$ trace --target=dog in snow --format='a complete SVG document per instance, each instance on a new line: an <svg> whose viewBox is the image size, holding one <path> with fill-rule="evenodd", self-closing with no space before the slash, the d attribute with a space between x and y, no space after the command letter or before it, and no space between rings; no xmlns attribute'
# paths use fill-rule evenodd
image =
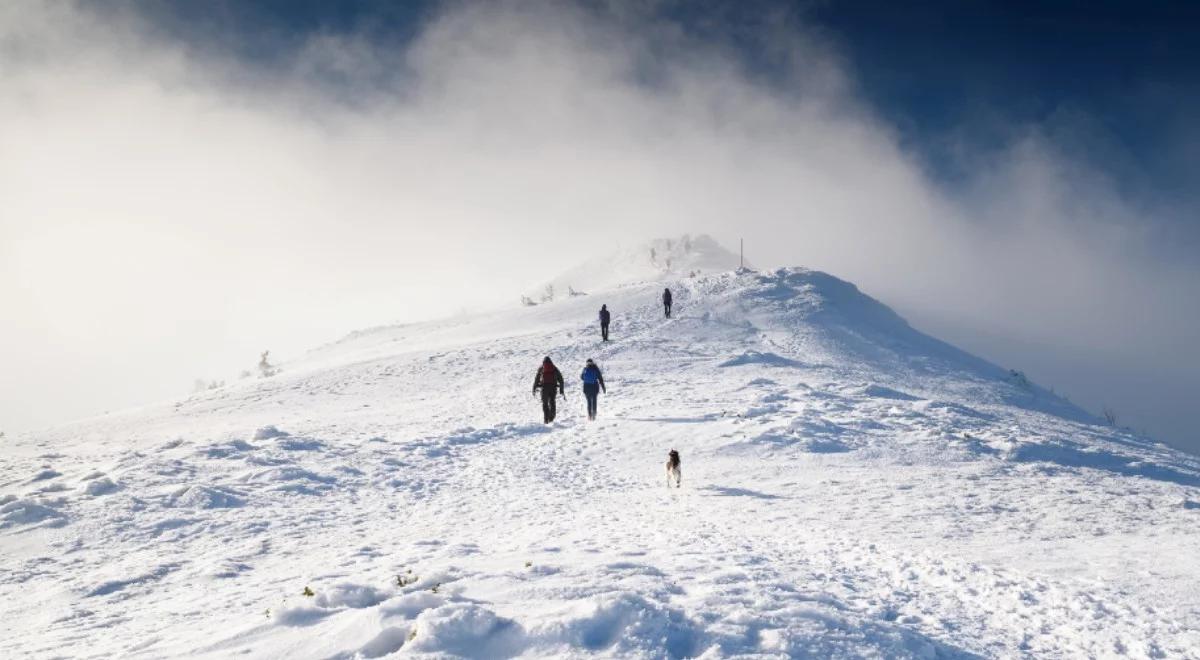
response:
<svg viewBox="0 0 1200 660"><path fill-rule="evenodd" d="M675 486L679 489L681 482L681 461L678 451L671 449L666 462L667 484L669 488L673 481Z"/></svg>

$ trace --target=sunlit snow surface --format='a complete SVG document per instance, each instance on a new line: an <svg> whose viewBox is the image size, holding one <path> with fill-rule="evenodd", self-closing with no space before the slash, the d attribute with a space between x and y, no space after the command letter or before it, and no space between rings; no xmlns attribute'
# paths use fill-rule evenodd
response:
<svg viewBox="0 0 1200 660"><path fill-rule="evenodd" d="M0 469L0 657L380 657L384 656L675 657L1195 657L1200 655L1200 462L1129 433L1112 430L1044 389L914 331L888 309L827 274L796 269L674 279L675 319L662 319L659 280L486 316L363 331L289 364L274 378L245 380L182 400L4 440ZM547 353L561 366L569 387L558 422L544 427L531 387L536 367ZM608 385L597 422L587 423L577 375L589 356L601 365ZM683 454L683 488L668 490L662 463L671 447ZM613 342L601 344L594 319L601 302L613 310Z"/></svg>

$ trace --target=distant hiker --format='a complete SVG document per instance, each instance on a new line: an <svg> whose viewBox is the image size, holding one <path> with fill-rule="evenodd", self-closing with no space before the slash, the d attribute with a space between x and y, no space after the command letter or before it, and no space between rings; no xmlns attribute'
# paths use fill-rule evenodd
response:
<svg viewBox="0 0 1200 660"><path fill-rule="evenodd" d="M609 326L611 317L610 313L607 309L606 305L603 305L599 313L599 318L602 334L602 341L609 341Z"/></svg>
<svg viewBox="0 0 1200 660"><path fill-rule="evenodd" d="M587 359L585 367L581 375L585 397L587 401L587 412L589 420L595 420L597 412L597 401L599 393L603 390L606 394L606 388L602 373L592 359Z"/></svg>
<svg viewBox="0 0 1200 660"><path fill-rule="evenodd" d="M533 393L536 397L539 387L542 391L541 395L544 417L544 423L550 424L556 418L556 391L565 398L564 381L560 372L548 356L545 357L541 366L537 371L533 385Z"/></svg>
<svg viewBox="0 0 1200 660"><path fill-rule="evenodd" d="M665 288L663 294L662 299L666 318L671 318L672 296L669 288Z"/></svg>

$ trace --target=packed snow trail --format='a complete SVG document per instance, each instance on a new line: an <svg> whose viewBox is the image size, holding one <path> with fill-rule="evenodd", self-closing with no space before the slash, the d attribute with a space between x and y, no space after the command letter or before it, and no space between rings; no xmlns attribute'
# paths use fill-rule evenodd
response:
<svg viewBox="0 0 1200 660"><path fill-rule="evenodd" d="M1200 653L1200 467L1196 460L1094 421L1051 393L916 332L884 307L828 275L796 269L766 274L722 274L672 282L674 318L662 319L661 281L499 314L365 331L315 351L274 378L244 382L169 404L99 418L12 440L0 462L0 548L3 552L0 655L41 657L360 657L454 655L473 657L1197 657ZM545 354L552 355L568 382L557 423L545 426L528 384ZM596 422L586 422L578 374L588 357L597 359L608 385ZM683 456L683 488L666 489L663 461L672 447ZM602 345L595 315L602 302L613 311L612 341Z"/></svg>

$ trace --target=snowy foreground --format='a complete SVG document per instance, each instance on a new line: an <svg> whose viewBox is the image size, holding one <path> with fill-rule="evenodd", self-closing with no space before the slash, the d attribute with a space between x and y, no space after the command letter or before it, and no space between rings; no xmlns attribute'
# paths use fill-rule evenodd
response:
<svg viewBox="0 0 1200 660"><path fill-rule="evenodd" d="M0 657L261 657L300 658L408 656L535 657L1200 657L1200 461L1099 422L1026 380L914 331L888 309L828 275L797 269L768 273L718 274L674 281L676 319L662 319L656 282L496 314L360 332L290 364L274 378L245 381L179 401L4 440L0 467ZM560 421L544 427L530 384L543 354L552 355L569 381ZM588 356L597 359L610 386L597 422L587 423L577 375ZM683 488L667 489L662 464L671 447L683 453ZM594 318L602 301L614 311L613 342L601 346Z"/></svg>

